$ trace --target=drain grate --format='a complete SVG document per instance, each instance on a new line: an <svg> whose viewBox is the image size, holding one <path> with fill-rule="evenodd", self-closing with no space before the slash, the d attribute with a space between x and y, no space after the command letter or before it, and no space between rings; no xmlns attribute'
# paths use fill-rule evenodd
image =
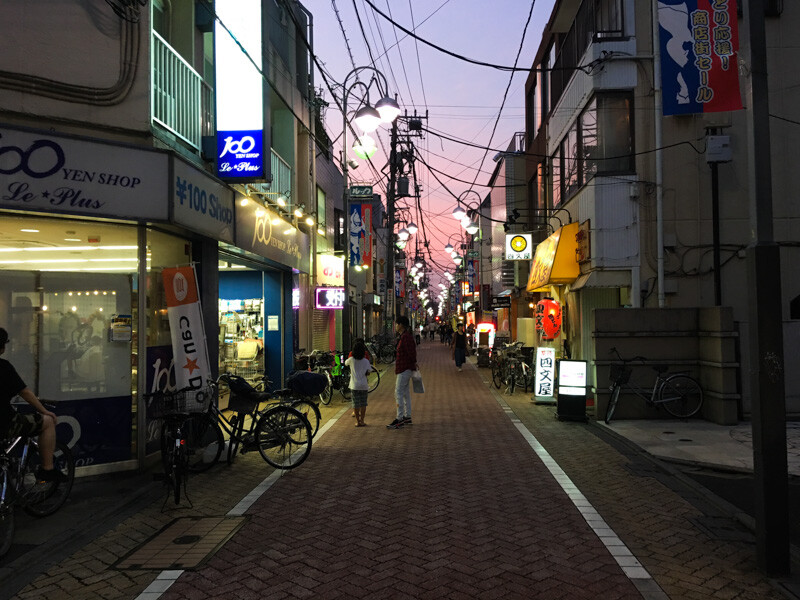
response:
<svg viewBox="0 0 800 600"><path fill-rule="evenodd" d="M173 520L139 547L118 561L113 567L119 570L173 570L178 569L189 570L198 568L222 547L246 522L247 516L235 517L184 517Z"/></svg>

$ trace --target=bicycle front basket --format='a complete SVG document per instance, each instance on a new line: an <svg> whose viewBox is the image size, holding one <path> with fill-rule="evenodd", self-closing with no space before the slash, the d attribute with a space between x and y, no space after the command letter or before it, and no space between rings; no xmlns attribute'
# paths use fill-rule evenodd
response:
<svg viewBox="0 0 800 600"><path fill-rule="evenodd" d="M612 383L618 383L621 385L628 383L630 379L632 372L631 368L621 364L612 364L610 367L610 379Z"/></svg>
<svg viewBox="0 0 800 600"><path fill-rule="evenodd" d="M154 418L159 418L174 415L206 412L209 407L213 397L213 390L210 386L205 388L181 390L173 392L159 392L146 396L149 400L148 415Z"/></svg>

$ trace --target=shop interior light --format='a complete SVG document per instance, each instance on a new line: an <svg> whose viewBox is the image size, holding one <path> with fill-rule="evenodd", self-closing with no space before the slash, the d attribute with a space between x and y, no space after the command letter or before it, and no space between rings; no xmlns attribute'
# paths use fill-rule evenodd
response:
<svg viewBox="0 0 800 600"><path fill-rule="evenodd" d="M376 104L376 109L379 114L382 121L386 123L391 123L400 115L401 110L397 102L392 98L388 96L380 99Z"/></svg>
<svg viewBox="0 0 800 600"><path fill-rule="evenodd" d="M459 205L453 210L452 215L455 219L459 220L463 219L466 214L466 210L461 206Z"/></svg>
<svg viewBox="0 0 800 600"><path fill-rule="evenodd" d="M369 133L376 130L382 121L380 113L374 108L367 104L359 109L356 113L354 119L355 125L364 132Z"/></svg>

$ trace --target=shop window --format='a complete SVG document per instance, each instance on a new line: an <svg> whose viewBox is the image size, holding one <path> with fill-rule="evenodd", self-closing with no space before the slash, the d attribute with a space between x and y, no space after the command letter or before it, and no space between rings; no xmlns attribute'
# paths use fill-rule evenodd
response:
<svg viewBox="0 0 800 600"><path fill-rule="evenodd" d="M135 454L135 426L132 420L132 394L135 388L136 370L135 340L137 333L136 275L138 270L138 240L136 227L95 222L30 216L20 217L2 214L2 222L6 233L0 241L0 324L10 332L10 343L4 356L14 365L28 387L43 399L59 401L60 435L68 437L78 466L128 460ZM29 409L26 403L20 401L20 411Z"/></svg>
<svg viewBox="0 0 800 600"><path fill-rule="evenodd" d="M552 208L558 207L562 202L563 197L562 180L562 164L561 147L559 147L551 158L550 171L550 187L552 204Z"/></svg>

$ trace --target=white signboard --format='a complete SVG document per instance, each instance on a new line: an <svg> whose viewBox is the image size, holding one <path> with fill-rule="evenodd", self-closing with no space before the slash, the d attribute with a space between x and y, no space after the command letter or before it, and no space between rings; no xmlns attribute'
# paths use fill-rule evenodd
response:
<svg viewBox="0 0 800 600"><path fill-rule="evenodd" d="M40 211L52 214L76 214L97 217L120 217L137 219L168 220L168 205L167 201L169 158L166 153L150 151L61 137L44 132L34 133L0 128L0 207L18 210Z"/></svg>
<svg viewBox="0 0 800 600"><path fill-rule="evenodd" d="M552 398L554 395L555 371L555 348L541 347L536 349L535 358L535 363L536 367L535 380L534 396L538 398Z"/></svg>
<svg viewBox="0 0 800 600"><path fill-rule="evenodd" d="M585 396L586 390L587 361L560 360L558 363L558 391L559 395L570 395Z"/></svg>
<svg viewBox="0 0 800 600"><path fill-rule="evenodd" d="M173 221L194 231L205 234L214 239L230 243L234 243L234 193L230 188L180 160L173 159L173 183L172 187Z"/></svg>
<svg viewBox="0 0 800 600"><path fill-rule="evenodd" d="M532 260L534 248L532 242L532 234L528 233L517 233L513 234L506 234L506 247L505 260Z"/></svg>
<svg viewBox="0 0 800 600"><path fill-rule="evenodd" d="M319 254L317 257L317 284L321 286L344 286L344 258L340 256L338 257L333 255Z"/></svg>
<svg viewBox="0 0 800 600"><path fill-rule="evenodd" d="M264 77L261 72L264 53L262 46L262 12L262 0L216 0L214 7L218 18L215 27L215 86L217 114L217 175L225 180L246 181L257 181L266 177L266 165L264 131L264 104L263 99Z"/></svg>

